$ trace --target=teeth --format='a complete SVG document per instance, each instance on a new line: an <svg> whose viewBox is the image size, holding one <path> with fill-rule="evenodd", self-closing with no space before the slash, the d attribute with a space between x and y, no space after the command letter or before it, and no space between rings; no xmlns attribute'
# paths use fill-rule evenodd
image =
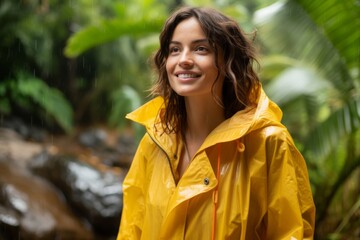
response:
<svg viewBox="0 0 360 240"><path fill-rule="evenodd" d="M179 74L178 77L181 78L194 78L198 76L195 74Z"/></svg>

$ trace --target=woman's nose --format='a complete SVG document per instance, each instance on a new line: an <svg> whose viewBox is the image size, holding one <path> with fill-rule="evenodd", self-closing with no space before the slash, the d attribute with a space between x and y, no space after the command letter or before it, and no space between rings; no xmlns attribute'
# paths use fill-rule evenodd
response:
<svg viewBox="0 0 360 240"><path fill-rule="evenodd" d="M191 55L191 52L187 50L183 50L179 58L179 62L178 64L182 67L189 67L189 66L191 67L194 63L193 59Z"/></svg>

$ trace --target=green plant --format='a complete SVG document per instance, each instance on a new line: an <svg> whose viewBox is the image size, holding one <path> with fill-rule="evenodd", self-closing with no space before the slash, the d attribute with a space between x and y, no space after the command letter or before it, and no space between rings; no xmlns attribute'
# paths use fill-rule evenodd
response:
<svg viewBox="0 0 360 240"><path fill-rule="evenodd" d="M68 40L65 50L65 55L69 57L76 57L89 49L115 40L125 36L133 37L135 40L145 36L159 32L165 19L165 6L158 4L153 0L147 0L143 1L137 0L123 4L117 3L113 3L113 7L115 16L108 18L103 18L94 23L91 24L84 27L72 35Z"/></svg>
<svg viewBox="0 0 360 240"><path fill-rule="evenodd" d="M6 115L10 115L15 107L17 107L30 112L41 117L49 125L57 125L68 133L71 131L73 126L72 121L73 113L70 105L62 93L58 89L52 88L45 84L42 80L25 73L18 73L15 79L10 79L0 83L0 113Z"/></svg>

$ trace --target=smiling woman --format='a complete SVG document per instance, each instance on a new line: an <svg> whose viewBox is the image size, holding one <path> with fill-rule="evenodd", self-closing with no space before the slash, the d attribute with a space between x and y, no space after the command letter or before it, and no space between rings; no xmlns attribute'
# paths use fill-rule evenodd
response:
<svg viewBox="0 0 360 240"><path fill-rule="evenodd" d="M216 55L198 21L193 16L179 23L175 29L169 47L169 54L166 61L166 71L171 89L179 96L184 97L186 111L190 117L192 111L197 119L187 119L187 124L190 120L195 124L199 124L204 123L209 124L207 132L197 133L193 130L189 130L186 136L186 131L182 132L183 136L185 154L182 161L179 162L178 170L181 177L189 164L190 160L211 130L224 120L224 112L222 104L216 104L215 99L221 99L224 76L219 77L219 71L216 65L216 59L221 57ZM197 138L195 135L201 136L197 134L202 134L202 138ZM206 117L201 120L200 117ZM192 140L192 144L188 143ZM188 124L188 127L193 126Z"/></svg>
<svg viewBox="0 0 360 240"><path fill-rule="evenodd" d="M145 126L147 132L141 141L123 185L124 205L118 239L277 239L313 239L315 210L305 162L302 156L296 148L288 131L281 123L281 110L265 94L252 65L256 62L254 47L235 21L215 10L207 8L181 8L170 16L166 22L160 36L160 47L154 58L158 78L151 90L155 98L130 114L127 117Z"/></svg>

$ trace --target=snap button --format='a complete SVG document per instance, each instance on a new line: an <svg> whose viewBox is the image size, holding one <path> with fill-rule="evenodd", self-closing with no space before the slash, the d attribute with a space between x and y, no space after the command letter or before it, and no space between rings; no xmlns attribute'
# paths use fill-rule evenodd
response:
<svg viewBox="0 0 360 240"><path fill-rule="evenodd" d="M240 152L244 152L245 148L245 147L244 143L240 140L237 140L237 150Z"/></svg>
<svg viewBox="0 0 360 240"><path fill-rule="evenodd" d="M204 184L207 185L211 182L210 181L209 178L204 178Z"/></svg>

